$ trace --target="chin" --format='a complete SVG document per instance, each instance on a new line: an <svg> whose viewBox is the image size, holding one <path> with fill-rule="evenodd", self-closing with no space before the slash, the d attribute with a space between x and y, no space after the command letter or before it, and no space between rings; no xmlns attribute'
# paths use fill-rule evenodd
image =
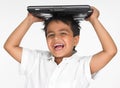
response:
<svg viewBox="0 0 120 88"><path fill-rule="evenodd" d="M71 52L66 52L66 50L64 48L63 50L55 51L56 50L51 50L52 55L55 57L57 57L62 58L71 56ZM68 51L68 50L67 49L67 51Z"/></svg>
<svg viewBox="0 0 120 88"><path fill-rule="evenodd" d="M53 57L62 58L71 56L71 54L66 54L62 52L63 53L56 53L52 54L55 56Z"/></svg>
<svg viewBox="0 0 120 88"><path fill-rule="evenodd" d="M66 56L64 55L56 54L52 54L55 56L53 57L63 58Z"/></svg>

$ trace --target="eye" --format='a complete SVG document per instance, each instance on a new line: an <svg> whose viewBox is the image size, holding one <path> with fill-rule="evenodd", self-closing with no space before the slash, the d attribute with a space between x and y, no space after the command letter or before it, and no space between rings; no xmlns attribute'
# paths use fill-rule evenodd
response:
<svg viewBox="0 0 120 88"><path fill-rule="evenodd" d="M47 37L54 37L56 35L53 33L49 33L48 32Z"/></svg>
<svg viewBox="0 0 120 88"><path fill-rule="evenodd" d="M63 35L67 35L68 33L64 31L59 34Z"/></svg>

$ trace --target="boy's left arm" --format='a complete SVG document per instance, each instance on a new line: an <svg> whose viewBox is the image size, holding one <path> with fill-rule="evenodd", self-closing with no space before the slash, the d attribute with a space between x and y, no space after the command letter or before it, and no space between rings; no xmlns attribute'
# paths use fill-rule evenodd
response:
<svg viewBox="0 0 120 88"><path fill-rule="evenodd" d="M92 13L91 17L88 18L89 22L93 25L94 28L101 43L103 50L98 53L94 55L93 55L92 59L90 63L91 71L91 73L94 73L98 71L104 67L115 55L117 53L117 49L115 44L113 40L109 34L103 26L98 19L99 13L99 12L96 8L92 7L93 9L93 15Z"/></svg>

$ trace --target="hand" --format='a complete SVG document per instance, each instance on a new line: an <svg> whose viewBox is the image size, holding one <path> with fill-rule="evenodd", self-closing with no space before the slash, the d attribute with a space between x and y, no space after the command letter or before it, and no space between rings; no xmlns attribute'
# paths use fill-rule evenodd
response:
<svg viewBox="0 0 120 88"><path fill-rule="evenodd" d="M33 23L36 22L41 22L45 20L43 18L39 18L32 15L33 14L28 13L27 18L28 20L29 18L29 21Z"/></svg>
<svg viewBox="0 0 120 88"><path fill-rule="evenodd" d="M85 20L92 22L96 19L98 19L99 15L99 11L94 7L92 5L91 9L92 7L93 12L90 17Z"/></svg>

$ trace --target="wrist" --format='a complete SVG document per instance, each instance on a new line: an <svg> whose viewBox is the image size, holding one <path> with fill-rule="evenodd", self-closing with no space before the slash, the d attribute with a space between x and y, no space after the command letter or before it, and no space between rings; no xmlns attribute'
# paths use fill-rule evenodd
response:
<svg viewBox="0 0 120 88"><path fill-rule="evenodd" d="M98 18L93 18L95 19L91 19L88 21L92 24L94 24L99 21Z"/></svg>
<svg viewBox="0 0 120 88"><path fill-rule="evenodd" d="M30 17L26 17L24 21L28 24L31 25L34 23Z"/></svg>

